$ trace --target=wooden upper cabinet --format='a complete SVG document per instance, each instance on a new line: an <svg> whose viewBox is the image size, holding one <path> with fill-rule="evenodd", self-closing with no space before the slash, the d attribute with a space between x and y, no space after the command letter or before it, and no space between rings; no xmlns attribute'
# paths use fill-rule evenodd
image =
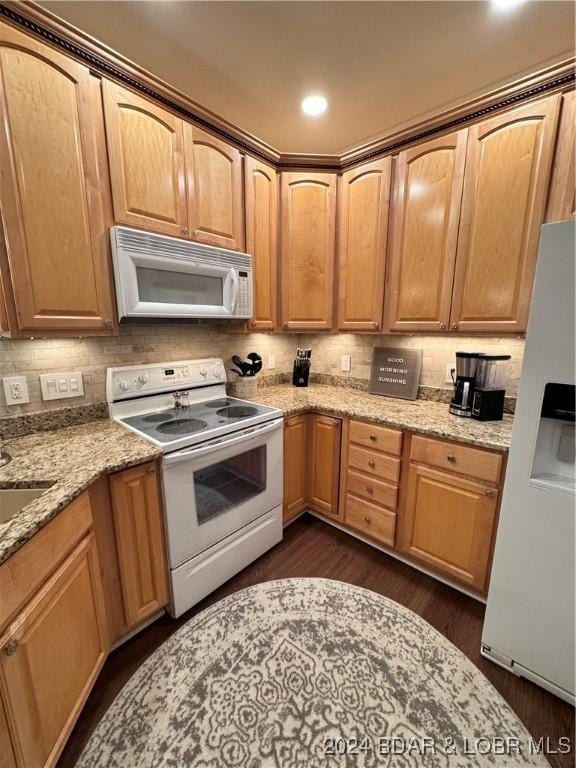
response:
<svg viewBox="0 0 576 768"><path fill-rule="evenodd" d="M448 328L457 244L466 150L467 131L463 130L400 152L397 159L394 176L394 188L391 219L391 250L385 302L386 326L393 331L442 331Z"/></svg>
<svg viewBox="0 0 576 768"><path fill-rule="evenodd" d="M451 318L451 329L460 331L523 332L526 328L537 254L540 227L543 223L560 97L556 95L490 119L470 128L460 231Z"/></svg>
<svg viewBox="0 0 576 768"><path fill-rule="evenodd" d="M185 146L187 173L189 212L188 216L191 239L211 245L241 251L244 247L243 197L242 180L242 156L238 150L212 135L186 123L185 127Z"/></svg>
<svg viewBox="0 0 576 768"><path fill-rule="evenodd" d="M573 90L563 95L562 100L559 128L554 156L551 181L546 213L546 222L562 221L576 218L576 91Z"/></svg>
<svg viewBox="0 0 576 768"><path fill-rule="evenodd" d="M183 121L156 105L109 81L104 81L104 105L115 222L174 236L188 236L186 188L183 143Z"/></svg>
<svg viewBox="0 0 576 768"><path fill-rule="evenodd" d="M281 177L281 206L282 324L284 329L319 330L332 328L333 320L336 201L337 182L334 173L284 172Z"/></svg>
<svg viewBox="0 0 576 768"><path fill-rule="evenodd" d="M391 165L391 158L387 157L345 172L341 179L339 193L339 284L338 325L340 329L354 331L372 331L381 329L384 292Z"/></svg>
<svg viewBox="0 0 576 768"><path fill-rule="evenodd" d="M72 333L112 333L115 327L107 224L106 217L109 213L108 184L99 82L85 67L0 22L0 199L6 248L0 249L2 278L10 319L10 331L17 335L57 331Z"/></svg>
<svg viewBox="0 0 576 768"><path fill-rule="evenodd" d="M277 294L278 208L278 180L276 171L271 167L248 156L245 159L246 251L253 256L253 271L254 299L252 320L248 324L250 328L261 330L270 330L275 328L277 323Z"/></svg>

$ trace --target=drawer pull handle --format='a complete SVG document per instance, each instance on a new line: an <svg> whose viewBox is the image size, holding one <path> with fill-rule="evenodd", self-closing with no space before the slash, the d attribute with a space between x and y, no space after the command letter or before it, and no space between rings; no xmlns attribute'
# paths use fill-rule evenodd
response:
<svg viewBox="0 0 576 768"><path fill-rule="evenodd" d="M368 524L372 523L371 522L371 518L369 516L365 516L364 518L364 522Z"/></svg>
<svg viewBox="0 0 576 768"><path fill-rule="evenodd" d="M368 461L368 466L371 468L375 468L375 462L373 460L369 460L371 461Z"/></svg>
<svg viewBox="0 0 576 768"><path fill-rule="evenodd" d="M447 456L447 460L450 462L455 463L456 461L456 457L452 454L448 454Z"/></svg>
<svg viewBox="0 0 576 768"><path fill-rule="evenodd" d="M375 441L377 440L377 435L373 434L370 434L370 440Z"/></svg>
<svg viewBox="0 0 576 768"><path fill-rule="evenodd" d="M13 655L16 651L18 647L18 640L16 639L12 639L5 645L4 650L6 655L9 656Z"/></svg>
<svg viewBox="0 0 576 768"><path fill-rule="evenodd" d="M485 491L485 495L488 497L493 497L494 495L494 490L489 488L488 487Z"/></svg>
<svg viewBox="0 0 576 768"><path fill-rule="evenodd" d="M373 494L374 492L374 488L372 486L368 486L367 485L366 490L369 494Z"/></svg>

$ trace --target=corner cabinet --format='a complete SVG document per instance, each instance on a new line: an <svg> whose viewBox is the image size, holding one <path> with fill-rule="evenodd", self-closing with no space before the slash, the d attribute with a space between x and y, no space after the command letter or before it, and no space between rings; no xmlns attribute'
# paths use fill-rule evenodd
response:
<svg viewBox="0 0 576 768"><path fill-rule="evenodd" d="M110 210L104 129L101 111L100 81L91 75L86 67L0 22L0 196L4 241L0 247L0 267L9 333L14 336L46 335L109 335L116 330L108 236Z"/></svg>
<svg viewBox="0 0 576 768"><path fill-rule="evenodd" d="M306 507L307 432L308 416L304 414L286 418L284 424L283 441L284 455L283 478L283 519L286 523Z"/></svg>
<svg viewBox="0 0 576 768"><path fill-rule="evenodd" d="M417 146L400 153L396 161L394 189L391 218L391 244L386 296L386 325L392 331L446 331L449 323L466 153L467 130L463 130Z"/></svg>
<svg viewBox="0 0 576 768"><path fill-rule="evenodd" d="M256 330L273 330L277 324L277 297L278 227L278 178L275 169L247 155L245 162L246 251L253 256L253 269L254 299L252 320L248 324L248 328Z"/></svg>
<svg viewBox="0 0 576 768"><path fill-rule="evenodd" d="M282 327L287 330L322 330L331 329L333 325L335 240L337 183L335 174L324 173L284 172L281 176L281 203Z"/></svg>
<svg viewBox="0 0 576 768"><path fill-rule="evenodd" d="M162 509L157 464L151 462L111 475L110 483L116 543L126 622L126 630L130 630L163 608L168 602L168 574Z"/></svg>
<svg viewBox="0 0 576 768"><path fill-rule="evenodd" d="M188 235L187 204L183 141L183 121L165 110L110 81L103 81L104 106L115 222L151 230L163 234L183 237Z"/></svg>
<svg viewBox="0 0 576 768"><path fill-rule="evenodd" d="M238 150L216 137L185 122L184 128L189 208L188 218L191 238L209 245L241 251L244 247L243 195L242 182L242 156Z"/></svg>
<svg viewBox="0 0 576 768"><path fill-rule="evenodd" d="M464 191L450 324L451 329L463 332L522 332L526 329L537 255L540 229L544 216L560 100L561 96L557 95L490 119L472 127L469 132Z"/></svg>
<svg viewBox="0 0 576 768"><path fill-rule="evenodd" d="M343 174L340 180L339 193L339 274L338 329L350 331L376 331L382 329L382 313L383 309L391 166L391 158L387 157L358 167Z"/></svg>
<svg viewBox="0 0 576 768"><path fill-rule="evenodd" d="M307 478L307 506L316 511L333 518L339 518L339 490L342 423L341 419L314 413L309 415L308 433L309 437L309 474Z"/></svg>

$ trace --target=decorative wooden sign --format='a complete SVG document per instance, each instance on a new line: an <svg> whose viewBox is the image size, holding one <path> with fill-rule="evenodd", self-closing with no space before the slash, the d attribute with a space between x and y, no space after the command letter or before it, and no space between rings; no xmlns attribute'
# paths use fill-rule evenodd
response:
<svg viewBox="0 0 576 768"><path fill-rule="evenodd" d="M373 356L370 392L374 394L413 400L417 399L422 363L422 350L380 347L375 347Z"/></svg>

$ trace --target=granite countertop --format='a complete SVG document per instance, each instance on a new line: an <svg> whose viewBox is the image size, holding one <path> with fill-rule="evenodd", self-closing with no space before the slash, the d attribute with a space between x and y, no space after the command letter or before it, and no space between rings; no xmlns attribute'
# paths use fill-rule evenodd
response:
<svg viewBox="0 0 576 768"><path fill-rule="evenodd" d="M336 416L349 416L419 433L456 441L492 450L507 451L510 445L513 417L505 414L503 421L483 422L450 415L447 404L424 399L410 401L374 395L362 390L329 385L313 384L306 388L298 388L291 385L281 385L261 387L253 399L260 403L282 409L285 415L292 415L308 410L316 410Z"/></svg>
<svg viewBox="0 0 576 768"><path fill-rule="evenodd" d="M46 491L5 523L0 523L0 563L2 563L71 501L103 474L118 471L160 457L162 453L156 446L125 428L108 419L99 419L85 424L46 432L41 432L5 441L3 448L13 458L9 464L0 468L0 488L23 488L46 487Z"/></svg>

